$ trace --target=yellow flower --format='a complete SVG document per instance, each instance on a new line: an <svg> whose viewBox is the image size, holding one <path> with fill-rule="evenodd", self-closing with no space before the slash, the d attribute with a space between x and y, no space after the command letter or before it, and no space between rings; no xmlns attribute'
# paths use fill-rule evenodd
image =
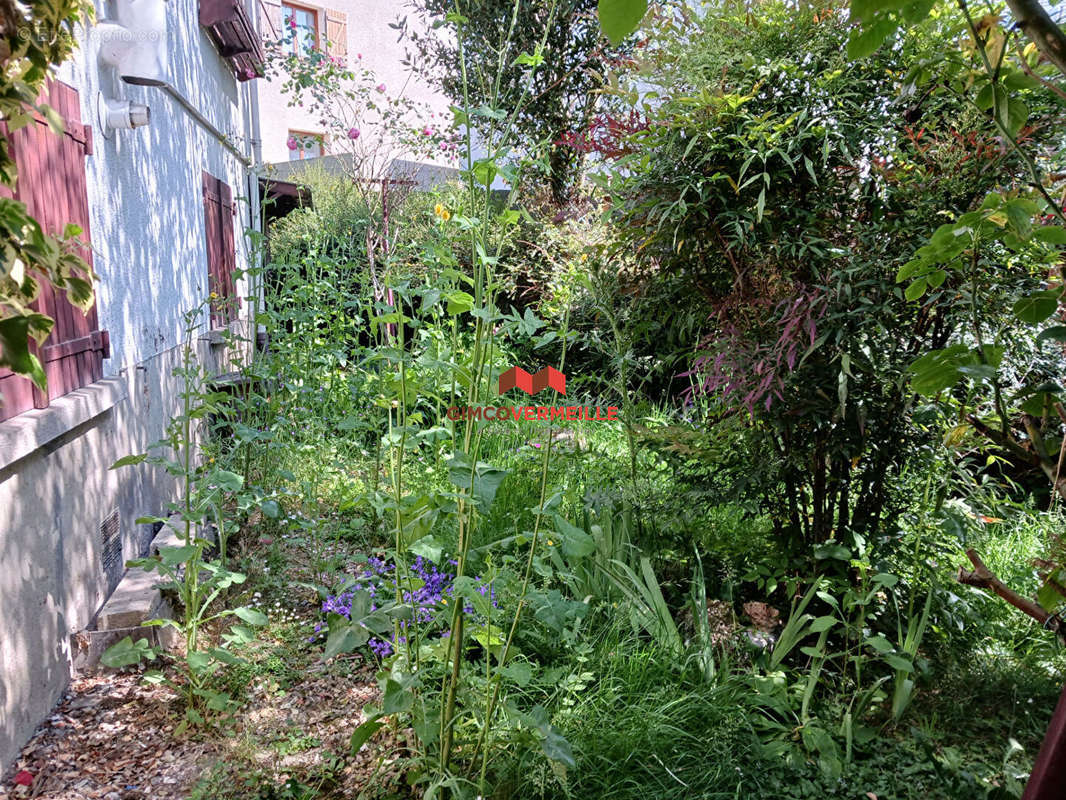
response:
<svg viewBox="0 0 1066 800"><path fill-rule="evenodd" d="M587 253L583 253L580 258L581 262L586 262L588 259L588 255Z"/></svg>
<svg viewBox="0 0 1066 800"><path fill-rule="evenodd" d="M210 299L216 299L218 298L218 294L215 292L211 292L209 296L210 296Z"/></svg>
<svg viewBox="0 0 1066 800"><path fill-rule="evenodd" d="M434 214L439 217L443 213L444 208L441 203L437 203L434 208Z"/></svg>
<svg viewBox="0 0 1066 800"><path fill-rule="evenodd" d="M553 540L549 539L547 541L548 546L554 546Z"/></svg>
<svg viewBox="0 0 1066 800"><path fill-rule="evenodd" d="M441 214L441 218L445 221L449 220L451 215L449 211L447 209L443 209Z"/></svg>

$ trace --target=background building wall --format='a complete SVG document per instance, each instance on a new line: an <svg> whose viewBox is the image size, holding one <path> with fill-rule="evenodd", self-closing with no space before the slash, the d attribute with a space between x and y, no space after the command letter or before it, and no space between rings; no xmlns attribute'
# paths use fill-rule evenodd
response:
<svg viewBox="0 0 1066 800"><path fill-rule="evenodd" d="M328 8L347 14L347 45L348 63L354 69L361 66L372 71L377 82L386 85L386 96L400 95L426 105L436 117L429 120L411 119L412 127L440 120L450 124L449 101L424 80L412 74L404 62L407 55L407 43L398 40L399 31L389 26L408 15L403 3L375 2L371 0L328 0L324 2L301 2L297 5L318 10L321 34L325 33L324 18ZM260 92L261 114L263 122L263 158L266 163L288 162L290 152L286 144L289 130L316 132L325 130L322 121L304 108L289 106L289 97L282 92L282 81L276 78L261 81ZM282 19L281 0L257 0L264 38L271 35L272 23L276 29ZM344 153L344 146L327 142L326 153ZM440 157L426 160L440 166L453 166L452 162ZM373 142L377 131L361 131ZM406 159L410 154L399 154Z"/></svg>
<svg viewBox="0 0 1066 800"><path fill-rule="evenodd" d="M102 568L101 522L117 509L125 559L138 556L147 531L135 519L163 512L176 495L174 480L147 466L108 470L117 458L142 451L159 438L178 405L178 380L170 373L179 364L185 313L207 298L207 258L201 172L205 170L229 183L241 209L234 220L238 270L250 259L244 232L259 211L249 195L246 163L252 155L254 81L239 84L198 22L197 0L167 0L171 93L162 88L127 85L96 58L99 42L93 30L79 32L80 50L58 77L80 91L82 122L93 127L94 150L86 160L91 239L94 249L100 329L110 331L111 357L104 361L105 380L54 401L48 409L28 412L0 424L0 562L6 566L0 573L0 772L54 704L69 682L70 636L90 625L110 589ZM96 114L97 93L147 104L153 117L147 127L104 135ZM226 372L238 354L198 336L192 342L208 370ZM58 436L43 436L67 418L81 421ZM44 444L11 461L36 435ZM209 122L203 125L176 97L181 97ZM109 17L110 3L97 3L98 20ZM221 130L229 144L216 137L209 128ZM248 292L238 283L237 296Z"/></svg>

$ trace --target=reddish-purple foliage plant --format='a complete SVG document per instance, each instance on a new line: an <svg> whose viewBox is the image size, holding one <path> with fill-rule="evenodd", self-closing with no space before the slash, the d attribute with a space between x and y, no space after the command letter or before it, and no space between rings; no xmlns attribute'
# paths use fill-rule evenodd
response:
<svg viewBox="0 0 1066 800"><path fill-rule="evenodd" d="M827 311L826 297L817 289L802 289L794 296L774 303L770 300L747 302L744 309L746 320L735 322L737 307L735 303L722 302L711 317L718 329L700 342L700 353L684 376L697 379L686 393L691 401L693 394L716 395L726 404L753 414L760 404L768 411L775 398L782 401L785 377L797 367L803 352L813 345L817 337L817 324ZM751 311L761 320L751 323Z"/></svg>
<svg viewBox="0 0 1066 800"><path fill-rule="evenodd" d="M638 112L632 111L626 116L616 116L605 113L595 116L585 129L564 134L555 144L559 146L571 148L582 154L594 153L610 160L634 152L634 145L631 138L632 134L648 129L650 124L647 118Z"/></svg>

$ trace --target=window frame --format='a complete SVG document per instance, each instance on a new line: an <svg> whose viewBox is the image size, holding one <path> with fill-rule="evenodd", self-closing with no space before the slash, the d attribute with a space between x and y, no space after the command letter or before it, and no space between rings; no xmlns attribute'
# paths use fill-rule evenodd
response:
<svg viewBox="0 0 1066 800"><path fill-rule="evenodd" d="M286 11L302 11L310 14L314 24L314 39L313 50L320 50L322 45L322 25L320 20L321 10L317 8L299 3L288 2L284 0L281 4L281 23L283 30L283 36L287 35L286 29ZM292 54L299 55L298 38L294 36L292 42L287 48Z"/></svg>
<svg viewBox="0 0 1066 800"><path fill-rule="evenodd" d="M319 153L312 155L305 155L307 149L302 147L289 151L290 154L289 161L302 161L317 157L321 157L326 155L326 136L324 132L295 129L289 129L287 132L286 143L290 137L298 140L301 138L313 138L317 140L319 145ZM292 154L299 151L300 155L298 158L292 158Z"/></svg>

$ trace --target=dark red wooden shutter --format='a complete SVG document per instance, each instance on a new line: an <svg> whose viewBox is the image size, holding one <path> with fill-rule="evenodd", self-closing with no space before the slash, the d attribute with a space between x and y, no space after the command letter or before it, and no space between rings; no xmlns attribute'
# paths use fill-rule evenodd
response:
<svg viewBox="0 0 1066 800"><path fill-rule="evenodd" d="M52 107L65 120L65 134L55 135L41 116L8 136L10 150L17 164L19 176L14 198L24 203L46 232L58 235L69 222L80 226L85 247L80 254L92 265L84 158L92 152L92 132L90 126L81 124L78 92L60 81L52 81L40 99ZM103 378L103 359L109 356L107 331L99 331L96 306L85 315L66 299L65 293L45 284L35 305L36 309L56 320L52 332L42 347L35 349L48 379L48 395L35 389L29 381L6 370L0 370L0 389L5 401L0 410L0 421L34 407L45 408L49 401Z"/></svg>
<svg viewBox="0 0 1066 800"><path fill-rule="evenodd" d="M208 260L208 289L214 296L211 300L211 328L225 327L236 315L236 301L233 275L236 263L233 221L235 210L231 188L224 182L204 171L203 176L203 189L206 245Z"/></svg>

